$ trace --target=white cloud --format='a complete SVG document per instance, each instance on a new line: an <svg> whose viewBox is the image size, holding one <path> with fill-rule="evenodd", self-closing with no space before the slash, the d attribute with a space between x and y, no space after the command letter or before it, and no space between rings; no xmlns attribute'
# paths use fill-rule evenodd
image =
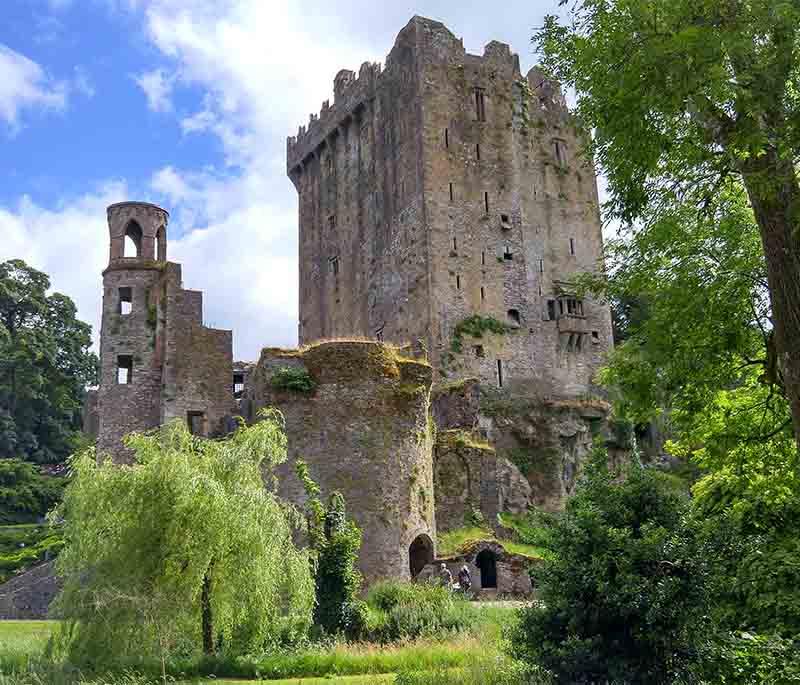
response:
<svg viewBox="0 0 800 685"><path fill-rule="evenodd" d="M43 208L24 195L14 208L0 208L0 261L17 258L50 275L52 288L69 296L76 302L79 318L92 324L95 342L98 336L102 290L101 285L101 272L108 262L109 239L106 217L107 205L127 199L127 184L121 180L105 184L96 191L74 199L68 204L52 209Z"/></svg>
<svg viewBox="0 0 800 685"><path fill-rule="evenodd" d="M47 77L40 65L0 43L0 118L6 121L13 131L19 127L19 113L23 108L40 107L46 109L63 110L66 105L66 85L62 82L54 81Z"/></svg>
<svg viewBox="0 0 800 685"><path fill-rule="evenodd" d="M164 69L155 69L134 77L136 82L144 92L147 99L148 107L155 112L167 112L173 109L171 100L171 96L175 80L174 76L166 73Z"/></svg>

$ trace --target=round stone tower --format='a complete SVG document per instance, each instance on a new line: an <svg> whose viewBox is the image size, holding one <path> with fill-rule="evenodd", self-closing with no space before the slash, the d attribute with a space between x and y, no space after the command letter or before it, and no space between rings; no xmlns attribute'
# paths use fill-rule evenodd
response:
<svg viewBox="0 0 800 685"><path fill-rule="evenodd" d="M98 454L109 454L117 462L127 461L128 454L121 441L123 436L131 431L149 429L160 425L163 350L159 334L159 304L162 278L166 268L166 233L169 213L153 204L141 202L124 202L108 206L107 214L110 237L110 262L103 274L103 297L100 348L101 369L98 396Z"/></svg>
<svg viewBox="0 0 800 685"><path fill-rule="evenodd" d="M320 343L301 350L265 349L248 381L245 396L248 418L256 418L260 407L275 406L283 413L288 441L288 461L277 469L277 494L302 507L307 497L295 471L296 460L303 459L326 500L334 490L343 493L348 511L363 532L360 567L368 584L382 578L409 579L416 576L434 557L435 524L434 513L432 438L429 417L432 370L428 362L411 357L411 349L393 347L377 342L339 340ZM297 390L280 382L286 375L307 378L311 383L308 391Z"/></svg>

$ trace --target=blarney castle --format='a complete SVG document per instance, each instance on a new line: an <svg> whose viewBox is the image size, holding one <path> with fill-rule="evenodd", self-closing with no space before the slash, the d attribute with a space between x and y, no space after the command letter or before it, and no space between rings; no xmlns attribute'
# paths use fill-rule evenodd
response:
<svg viewBox="0 0 800 685"><path fill-rule="evenodd" d="M369 63L334 76L334 97L287 141L287 171L299 197L299 349L264 348L257 363L233 362L231 332L203 326L202 293L181 288L181 265L168 261L168 212L148 203L130 202L109 206L110 255L103 277L100 386L87 408L87 426L96 433L98 450L121 463L130 458L120 439L131 430L149 430L177 417L196 435L224 436L237 414L252 422L265 405L279 408L286 420L290 460L280 467L279 493L300 505L305 495L293 469L300 454L324 492L340 490L363 533L361 567L366 579L426 577L438 563L471 565L477 586L487 592L524 593L531 591L525 560L489 538L453 558L437 558L436 534L482 519L503 538L502 514L519 514L532 505L557 509L570 492L595 436L607 434L608 406L591 382L612 344L609 306L577 295L571 283L575 273L602 270L602 241L596 178L559 86L535 68L522 75L517 54L496 40L475 56L441 23L416 16L400 31L384 65ZM291 391L272 381L289 366L313 380L312 392ZM126 235L136 254L123 253Z"/></svg>

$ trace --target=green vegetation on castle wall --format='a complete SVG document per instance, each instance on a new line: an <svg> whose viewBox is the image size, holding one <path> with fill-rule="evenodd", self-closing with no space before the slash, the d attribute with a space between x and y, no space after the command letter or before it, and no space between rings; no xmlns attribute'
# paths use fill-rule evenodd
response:
<svg viewBox="0 0 800 685"><path fill-rule="evenodd" d="M493 317L489 316L484 317L477 314L464 319L457 324L453 331L451 343L451 350L456 353L462 353L463 336L467 335L476 338L482 338L485 333L491 333L500 335L510 333L513 329L509 326L502 323Z"/></svg>
<svg viewBox="0 0 800 685"><path fill-rule="evenodd" d="M313 392L316 386L316 384L307 369L287 366L278 368L273 374L270 381L273 388L280 390L307 393Z"/></svg>

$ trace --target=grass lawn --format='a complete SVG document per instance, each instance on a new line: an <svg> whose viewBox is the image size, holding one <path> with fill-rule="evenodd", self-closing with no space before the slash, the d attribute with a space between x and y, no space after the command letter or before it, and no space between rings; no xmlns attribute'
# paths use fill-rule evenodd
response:
<svg viewBox="0 0 800 685"><path fill-rule="evenodd" d="M190 685L240 685L244 683L251 685L332 685L391 685L395 679L395 674L370 674L364 675L331 677L275 680L251 680L247 681L239 680L206 680L196 681Z"/></svg>
<svg viewBox="0 0 800 685"><path fill-rule="evenodd" d="M0 665L5 654L9 652L29 654L40 652L47 642L53 629L57 625L57 621L0 621Z"/></svg>
<svg viewBox="0 0 800 685"><path fill-rule="evenodd" d="M449 556L458 554L463 552L476 542L484 540L494 540L500 543L508 552L532 558L540 558L548 554L546 550L535 546L508 540L498 539L490 529L478 527L465 527L443 533L438 536L438 551L441 556Z"/></svg>

